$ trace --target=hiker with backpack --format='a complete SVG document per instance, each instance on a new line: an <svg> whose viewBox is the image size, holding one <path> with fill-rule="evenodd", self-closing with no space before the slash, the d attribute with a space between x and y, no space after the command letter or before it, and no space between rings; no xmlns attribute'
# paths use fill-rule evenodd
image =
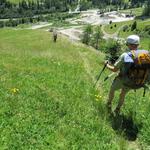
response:
<svg viewBox="0 0 150 150"><path fill-rule="evenodd" d="M118 104L115 110L114 109L115 114L119 114L120 112L120 110L124 102L125 97L128 92L133 89L137 89L145 86L145 84L150 78L150 55L148 51L144 50L138 50L138 45L139 47L140 40L139 36L135 35L129 35L126 40L126 44L128 48L130 51L122 54L115 63L116 64L112 65L107 62L107 63L106 67L110 70L114 72L119 72L118 74L113 81L112 85L111 86L107 103L108 112L112 113L112 103L115 93L115 91L120 89L121 90Z"/></svg>

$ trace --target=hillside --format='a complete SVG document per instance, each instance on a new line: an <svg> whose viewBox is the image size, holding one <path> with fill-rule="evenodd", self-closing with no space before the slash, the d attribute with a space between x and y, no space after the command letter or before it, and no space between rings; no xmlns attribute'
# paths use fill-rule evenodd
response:
<svg viewBox="0 0 150 150"><path fill-rule="evenodd" d="M96 51L83 45L72 43L62 36L59 36L57 44L52 42L50 33L42 30L24 30L0 29L0 53L1 57L0 62L0 67L1 81L0 88L1 92L0 101L0 115L1 121L0 134L1 138L0 143L1 149L41 149L81 149L104 150L108 150L135 149L134 146L140 148L140 147L147 148L150 146L149 136L150 132L150 119L149 115L150 95L147 91L146 97L142 97L142 90L137 91L136 93L132 91L128 95L124 106L122 112L124 115L133 117L135 123L139 130L135 144L127 140L122 131L121 132L113 130L111 120L108 116L105 109L109 87L112 79L109 79L106 83L102 80L110 73L106 70L101 79L97 90L93 87L96 77L103 66L104 54L96 52Z"/></svg>
<svg viewBox="0 0 150 150"><path fill-rule="evenodd" d="M107 25L106 25L103 27L105 32L108 34L110 34L110 36L116 33L118 33L115 35L121 38L125 38L130 35L132 34L136 34L140 36L141 38L141 43L140 48L147 49L149 49L150 47L149 34L150 36L149 32L150 20L148 17L147 19L141 20L142 19L137 19L130 21L115 23L115 22L111 24ZM135 30L131 31L131 27L136 20L137 25Z"/></svg>

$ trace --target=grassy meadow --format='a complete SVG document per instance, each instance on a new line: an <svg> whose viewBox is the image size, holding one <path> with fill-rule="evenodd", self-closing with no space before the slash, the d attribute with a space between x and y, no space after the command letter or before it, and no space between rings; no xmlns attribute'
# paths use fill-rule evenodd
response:
<svg viewBox="0 0 150 150"><path fill-rule="evenodd" d="M131 31L130 28L133 23L135 20L133 20L131 21L122 22L114 23L110 24L105 26L104 28L105 32L110 33L108 34L112 34L119 30L119 37L124 38L125 38L130 35L133 34L138 34L134 32L136 31ZM146 26L150 25L150 20L149 18L142 21L143 20L136 20L137 21L137 29L142 31ZM150 47L150 42L148 37L141 37L141 43L140 47L142 48L149 49ZM128 27L127 31L124 32L123 30L123 26L124 26L127 25ZM116 24L116 28L115 26Z"/></svg>
<svg viewBox="0 0 150 150"><path fill-rule="evenodd" d="M93 85L89 76L88 76L84 67L82 59L79 53L89 53L87 48L82 48L75 46L65 39L59 37L57 44L52 42L49 33L44 31L20 30L17 31L5 29L0 31L0 37L1 69L1 83L0 87L1 91L0 108L1 125L0 130L1 134L0 147L2 149L68 149L116 149L120 146L118 140L114 132L104 120L99 115L97 110L94 105L96 92L92 87Z"/></svg>
<svg viewBox="0 0 150 150"><path fill-rule="evenodd" d="M143 12L143 8L141 7L137 8L133 8L124 10L119 10L119 12L123 13L128 14L132 13L133 15L138 16L142 15Z"/></svg>
<svg viewBox="0 0 150 150"><path fill-rule="evenodd" d="M86 150L90 149L95 150L134 150L134 147L129 147L130 143L125 137L123 132L116 131L112 129L111 121L108 117L105 109L105 105L109 89L112 79L109 79L106 83L102 80L110 73L107 69L103 74L99 83L99 88L97 89L93 87L96 77L103 66L102 63L104 60L104 54L95 52L94 50L83 45L73 43L59 35L57 43L53 43L50 33L43 30L26 30L0 29L0 53L1 57L0 62L0 92L0 118L1 122L0 129L0 149L23 150L35 149L44 150L48 149L55 150L59 149L64 150ZM139 130L137 137L138 142L140 146L148 150L150 143L150 115L149 111L150 105L150 93L146 92L146 97L142 98L142 90L138 90L136 93L132 91L128 94L124 105L122 109L122 113L127 116L132 116ZM114 105L117 101L117 97L114 102ZM116 96L118 97L118 92Z"/></svg>

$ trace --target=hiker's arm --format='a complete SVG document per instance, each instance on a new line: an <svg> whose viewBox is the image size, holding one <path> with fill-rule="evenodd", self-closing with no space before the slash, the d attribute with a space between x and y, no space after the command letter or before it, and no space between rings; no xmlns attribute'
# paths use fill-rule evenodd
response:
<svg viewBox="0 0 150 150"><path fill-rule="evenodd" d="M124 55L125 57L126 53L123 53L116 61L114 65L108 64L107 63L107 68L112 71L115 72L119 71L121 67L122 69L124 61Z"/></svg>
<svg viewBox="0 0 150 150"><path fill-rule="evenodd" d="M107 63L107 68L112 71L115 72L117 72L119 69L112 65L108 64Z"/></svg>
<svg viewBox="0 0 150 150"><path fill-rule="evenodd" d="M126 53L123 53L117 60L114 65L109 64L107 60L105 63L107 63L107 68L112 71L115 72L119 71L122 66L123 62L124 56Z"/></svg>

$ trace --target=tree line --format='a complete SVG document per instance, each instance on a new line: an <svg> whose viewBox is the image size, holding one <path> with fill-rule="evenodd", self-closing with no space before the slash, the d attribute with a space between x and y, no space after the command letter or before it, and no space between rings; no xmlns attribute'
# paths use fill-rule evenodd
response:
<svg viewBox="0 0 150 150"><path fill-rule="evenodd" d="M11 3L10 1L6 0L0 0L0 19L7 18L13 18L30 17L41 14L53 13L58 12L66 12L70 10L68 9L75 9L78 3L78 0L35 0L37 1L31 0L23 0L21 1L17 4ZM133 7L142 5L145 1L146 0L128 0L130 1L124 0L80 0L80 10L85 10L94 7L100 8L104 8L109 5L111 5L121 7L127 7L130 3L130 7Z"/></svg>
<svg viewBox="0 0 150 150"><path fill-rule="evenodd" d="M65 13L53 13L46 15L39 15L31 17L25 17L12 19L12 18L5 20L0 20L0 28L7 27L15 27L19 25L20 24L25 24L32 23L41 22L39 21L43 22L51 20L54 23L58 23L62 24L63 23L68 23L65 21L67 18L71 18L76 16L78 14L71 14L67 13L63 12Z"/></svg>
<svg viewBox="0 0 150 150"><path fill-rule="evenodd" d="M26 17L30 17L41 14L45 14L55 12L65 12L69 10L68 5L72 3L69 2L69 0L60 0L62 1L56 0L44 0L30 1L23 0L17 4L12 3L6 0L1 0L0 3L0 19L7 18L17 18Z"/></svg>
<svg viewBox="0 0 150 150"><path fill-rule="evenodd" d="M58 20L64 20L69 17L73 17L73 15L64 12L68 12L70 8L72 10L76 8L78 3L78 0L38 0L35 1L31 0L23 0L21 1L17 4L11 3L10 1L6 0L0 0L0 19L8 19L7 21L5 20L0 20L0 27L9 26L17 26L18 24L31 23L37 22L39 21ZM145 4L145 8L143 12L144 17L145 16L150 16L150 1L138 0L132 0L128 1L122 0L80 0L80 10L85 10L94 7L96 7L102 10L103 9L111 5L115 7L123 7L127 4L128 8L130 6L135 7L135 5L130 5L135 3L139 5L146 3ZM61 14L57 13L61 12Z"/></svg>

